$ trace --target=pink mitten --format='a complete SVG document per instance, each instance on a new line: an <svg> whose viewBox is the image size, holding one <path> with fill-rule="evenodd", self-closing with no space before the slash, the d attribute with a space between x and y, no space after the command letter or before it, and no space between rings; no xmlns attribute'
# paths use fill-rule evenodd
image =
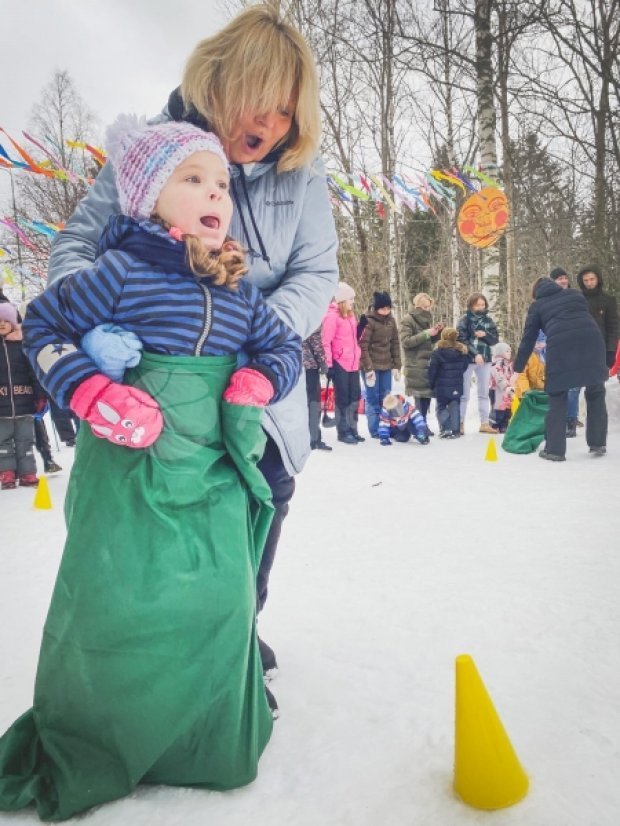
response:
<svg viewBox="0 0 620 826"><path fill-rule="evenodd" d="M232 404L250 406L264 407L274 395L274 388L270 380L260 372L249 368L243 368L232 374L228 386L223 395L223 400Z"/></svg>
<svg viewBox="0 0 620 826"><path fill-rule="evenodd" d="M154 443L160 434L163 427L163 419L157 402L145 392L137 388L113 382L101 374L97 374L83 381L74 392L69 405L79 418L86 420L91 426L92 432L96 436L130 448L144 448Z"/></svg>

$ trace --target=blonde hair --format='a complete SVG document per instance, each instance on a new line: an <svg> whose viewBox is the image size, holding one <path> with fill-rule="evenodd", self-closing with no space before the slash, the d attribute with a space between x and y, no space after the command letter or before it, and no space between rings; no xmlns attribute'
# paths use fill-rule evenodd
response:
<svg viewBox="0 0 620 826"><path fill-rule="evenodd" d="M181 94L186 107L194 107L223 141L230 140L239 119L247 113L268 113L287 104L292 93L298 95L290 131L284 139L286 149L278 163L278 172L289 171L307 165L317 152L320 138L320 112L318 79L313 56L305 40L295 28L281 18L276 10L263 3L245 9L217 34L198 43L186 64L181 86Z"/></svg>
<svg viewBox="0 0 620 826"><path fill-rule="evenodd" d="M349 303L349 299L344 301L338 302L337 307L338 305L338 310L341 318L346 318L350 317L354 315L354 311L352 308L345 306Z"/></svg>
<svg viewBox="0 0 620 826"><path fill-rule="evenodd" d="M415 308L419 308L422 300L425 300L431 303L431 308L434 304L434 301L428 294L424 293L419 293L414 296L412 303Z"/></svg>
<svg viewBox="0 0 620 826"><path fill-rule="evenodd" d="M226 286L233 290L237 290L237 283L245 274L248 270L246 263L246 252L239 243L231 239L226 239L220 250L209 250L198 236L191 234L183 234L182 239L185 245L187 265L196 276L211 276L215 286ZM151 220L169 231L172 226L153 213Z"/></svg>

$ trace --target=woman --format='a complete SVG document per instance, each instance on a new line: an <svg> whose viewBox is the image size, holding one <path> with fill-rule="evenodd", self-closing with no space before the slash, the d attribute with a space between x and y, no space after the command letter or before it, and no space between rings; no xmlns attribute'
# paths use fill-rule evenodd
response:
<svg viewBox="0 0 620 826"><path fill-rule="evenodd" d="M534 301L528 310L522 338L514 364L514 372L519 375L524 369L536 342L540 329L546 334L546 370L545 387L549 400L549 409L545 424L546 445L539 453L541 458L553 461L565 461L566 445L566 414L569 388L584 386L587 409L586 440L592 454L600 457L606 453L607 420L604 384L608 376L604 341L582 294L575 290L564 289L549 278L540 278L533 287Z"/></svg>
<svg viewBox="0 0 620 826"><path fill-rule="evenodd" d="M366 386L366 414L368 426L371 437L378 438L379 419L384 398L391 392L392 382L400 380L401 358L400 342L397 325L392 313L392 301L388 292L374 292L372 309L368 315L366 325L360 338L362 376Z"/></svg>
<svg viewBox="0 0 620 826"><path fill-rule="evenodd" d="M495 433L499 432L489 424L490 405L489 392L492 355L491 347L498 343L499 339L495 323L488 314L488 301L482 293L474 293L467 299L467 311L457 322L458 338L467 348L470 362L464 376L464 389L460 407L461 435L463 435L466 410L469 399L472 378L475 373L480 421L479 433Z"/></svg>
<svg viewBox="0 0 620 826"><path fill-rule="evenodd" d="M433 325L431 312L434 303L432 298L426 293L419 293L412 299L412 309L403 317L400 327L400 335L401 343L404 353L404 369L406 388L406 393L414 397L416 407L426 421L430 406L432 394L427 373L433 347L438 340L444 325L442 321Z"/></svg>
<svg viewBox="0 0 620 826"><path fill-rule="evenodd" d="M219 135L231 165L231 188L234 204L230 235L249 248L247 280L256 285L283 320L304 340L319 326L338 279L336 256L337 242L323 165L317 155L320 132L318 81L311 51L299 33L264 4L242 10L220 33L199 43L187 62L180 88L174 90L157 122L172 120L189 122ZM259 611L267 599L268 580L282 526L295 488L294 474L301 470L310 451L305 389L300 382L286 399L266 408L264 424L268 437L264 455L258 465L271 489L275 514L263 554L257 579L257 602ZM120 210L111 168L104 167L92 189L54 242L49 265L49 282L85 267L96 258L98 240L110 214ZM264 670L273 674L277 666L272 650L260 640ZM105 344L98 363L105 368Z"/></svg>

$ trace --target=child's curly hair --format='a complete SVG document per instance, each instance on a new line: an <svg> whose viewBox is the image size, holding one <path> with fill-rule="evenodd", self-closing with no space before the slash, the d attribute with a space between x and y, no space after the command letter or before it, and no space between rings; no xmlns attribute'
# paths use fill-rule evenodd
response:
<svg viewBox="0 0 620 826"><path fill-rule="evenodd" d="M233 290L237 290L237 282L247 273L248 269L246 262L246 250L235 240L227 238L219 250L208 250L198 236L190 234L182 234L181 239L185 243L187 265L196 276L211 276L215 286L225 286ZM163 227L167 232L172 227L157 215L153 215L151 220Z"/></svg>
<svg viewBox="0 0 620 826"><path fill-rule="evenodd" d="M216 286L225 286L233 290L237 290L237 282L247 273L248 269L245 256L246 252L239 243L231 239L226 239L220 250L207 250L198 236L188 234L183 236L186 249L186 258L189 267L195 275L207 275L211 276Z"/></svg>

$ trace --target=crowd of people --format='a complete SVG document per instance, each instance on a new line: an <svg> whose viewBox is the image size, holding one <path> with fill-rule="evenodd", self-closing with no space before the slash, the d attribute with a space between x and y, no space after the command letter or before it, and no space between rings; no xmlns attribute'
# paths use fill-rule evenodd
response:
<svg viewBox="0 0 620 826"><path fill-rule="evenodd" d="M279 669L274 650L256 633L279 540L299 474L311 450L331 451L322 437L322 380L333 387L337 441L350 447L366 441L358 428L362 393L369 435L383 446L412 441L427 447L431 442L430 406L435 398L439 439L462 438L471 385L475 382L481 433L510 432L514 397L545 391L549 399L543 459L561 460L577 420L579 388L585 387L587 442L595 456L606 452L605 380L616 356L618 325L616 306L595 266L581 271L576 291L559 268L537 283L516 358L500 339L484 294L472 293L455 328L433 318L433 298L421 292L397 325L389 293L376 292L368 312L357 318L352 287L338 280L337 239L319 147L320 117L317 70L305 39L270 5L254 5L241 11L221 32L198 44L161 114L149 123L121 117L107 135L108 164L52 246L48 288L21 311L0 295L0 479L3 490L38 484L33 447L37 439L46 472L58 472L41 421L48 402L63 442L77 447L66 499L67 538L42 638L33 704L0 739L0 811L14 811L34 804L43 820L59 820L130 793L139 782L229 790L254 780L279 707L268 685Z"/></svg>
<svg viewBox="0 0 620 826"><path fill-rule="evenodd" d="M304 363L309 365L312 352L312 382L307 385L312 449L331 450L320 435L321 404L329 399L329 386L332 382L337 440L351 446L366 440L358 431L359 400L362 395L369 434L386 447L406 433L423 445L434 435L428 419L433 397L440 438L453 439L465 435L465 416L473 382L476 389L480 433L506 433L516 406L528 390L546 391L550 405L542 433L547 441L539 456L556 461L565 460L566 438L576 437L580 389L585 388L587 415L586 440L592 454L599 456L606 452L607 420L604 383L619 361L617 303L604 289L600 268L588 265L577 274L578 289L571 289L565 269L553 268L548 278L539 278L532 291L533 300L514 362L510 345L500 340L486 297L481 293L470 294L455 329L432 319L433 299L424 292L413 297L410 308L397 325L391 311L391 296L385 292L375 292L370 309L357 320L354 310L355 293L347 283L340 282L321 326L304 345ZM393 393L393 383L399 382L403 368L406 397ZM319 374L324 373L326 387L321 390Z"/></svg>

